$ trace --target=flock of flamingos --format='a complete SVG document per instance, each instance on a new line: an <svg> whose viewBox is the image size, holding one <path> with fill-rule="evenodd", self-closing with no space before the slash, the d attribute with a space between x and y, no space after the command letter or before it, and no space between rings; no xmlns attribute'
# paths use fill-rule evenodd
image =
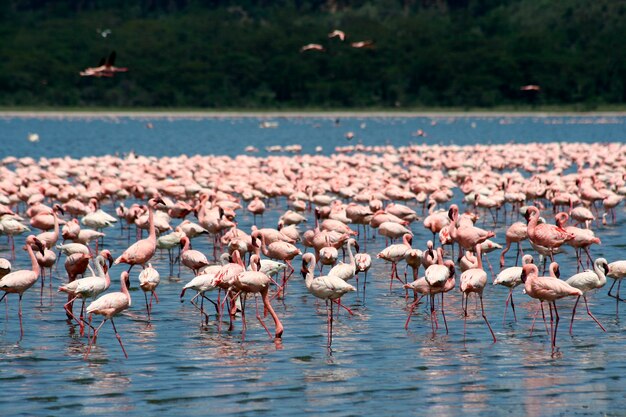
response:
<svg viewBox="0 0 626 417"><path fill-rule="evenodd" d="M389 280L390 291L402 292L407 302L407 328L414 310L422 304L430 313L432 333L448 331L444 298L451 291L461 291L464 316L468 315L468 297L474 293L480 302L480 312L495 344L496 338L483 308L483 291L489 283L509 288L504 315L510 303L513 320L517 320L512 290L523 285L525 295L538 300L535 319L541 311L553 354L558 350L556 340L559 318L556 301L564 297L577 297L570 321L570 334L580 297L588 314L603 332L604 328L587 306L587 294L613 280L616 314L619 310L621 278L626 277L626 260L593 258L602 232L615 226L626 190L626 145L616 144L583 144L551 143L460 146L413 145L401 148L353 146L337 148L333 155L257 156L185 156L157 158L134 155L48 159L4 157L0 166L0 233L9 237L0 264L0 301L15 293L19 299L19 323L23 338L21 301L25 292L51 275L62 253L68 280L57 289L67 295L64 311L89 340L85 356L93 349L101 327L109 320L125 356L123 341L115 326L114 317L131 306L130 280L138 280L144 296L149 321L161 275L150 263L157 249L168 250L171 276L177 263L191 270L195 276L181 288L181 302L186 291L195 292L191 300L206 327L214 308L218 327L227 322L231 332L240 317L243 339L246 331L246 300L254 299L256 316L271 338L281 338L284 329L271 301L289 298L288 285L303 285L292 277L301 273L308 291L327 305L327 347L331 347L334 316L342 309L352 314L344 299L358 289L365 299L368 269L376 262L390 263ZM120 254L106 248L106 237L118 224L136 227L137 240ZM251 231L237 228L237 211L246 210L255 216L255 225L266 209L282 212L276 228L252 226ZM576 255L577 271L560 277L558 259ZM389 240L388 246L377 254L361 251L372 238ZM191 248L193 239L209 239L213 253L202 253ZM25 255L31 259L31 269L13 271L10 262ZM120 271L119 291L112 291L109 273L118 263ZM499 271L494 271L485 254L499 252ZM432 240L417 242L412 237L424 227ZM276 325L273 336L263 321L268 313ZM21 253L14 243L17 235L26 236ZM91 322L94 314L104 318L97 327ZM498 226L507 231L503 237L493 233ZM549 326L543 304L549 304Z"/></svg>

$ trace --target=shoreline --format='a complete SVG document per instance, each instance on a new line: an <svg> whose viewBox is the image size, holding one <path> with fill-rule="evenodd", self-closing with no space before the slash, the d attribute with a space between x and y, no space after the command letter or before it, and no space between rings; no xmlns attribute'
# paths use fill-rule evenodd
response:
<svg viewBox="0 0 626 417"><path fill-rule="evenodd" d="M292 110L280 111L261 111L257 110L245 111L225 111L175 110L85 110L0 110L0 118L115 118L119 117L156 119L163 118L178 118L182 119L191 118L207 119L216 118L332 118L340 117L347 118L358 118L395 117L399 118L432 117L440 118L451 117L483 117L487 118L508 117L626 117L626 111L562 111L495 111L473 110L465 111L420 110L416 111L382 111L334 110L322 111L318 110L306 111L296 111Z"/></svg>

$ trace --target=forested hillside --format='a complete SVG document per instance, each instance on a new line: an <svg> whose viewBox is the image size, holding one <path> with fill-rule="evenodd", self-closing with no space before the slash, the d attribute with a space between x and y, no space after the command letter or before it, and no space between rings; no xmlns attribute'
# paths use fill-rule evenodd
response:
<svg viewBox="0 0 626 417"><path fill-rule="evenodd" d="M450 107L463 108L535 105L576 105L590 110L599 105L623 104L626 100L626 2L613 0L421 0L326 1L284 0L213 1L191 0L5 0L0 4L0 106L61 106L209 108L377 108ZM95 66L114 49L117 55L115 64L130 70L110 77L81 77L78 71ZM346 40L327 37L335 28L345 32ZM309 43L320 44L325 51L300 49ZM541 91L520 91L521 85L540 85ZM372 41L360 49L352 43Z"/></svg>

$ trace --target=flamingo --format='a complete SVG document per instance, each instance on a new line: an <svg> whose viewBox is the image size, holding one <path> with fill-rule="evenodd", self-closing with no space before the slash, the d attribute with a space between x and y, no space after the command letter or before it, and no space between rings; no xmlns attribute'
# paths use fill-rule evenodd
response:
<svg viewBox="0 0 626 417"><path fill-rule="evenodd" d="M425 270L425 279L430 288L429 292L430 298L431 322L431 327L434 334L437 323L434 299L436 294L441 293L442 295L442 303L441 308L445 329L448 334L448 330L443 301L443 294L453 289L455 285L455 268L454 263L450 260L443 261L443 250L440 246L437 250L438 254L438 263L430 266Z"/></svg>
<svg viewBox="0 0 626 417"><path fill-rule="evenodd" d="M465 301L463 309L464 311L464 338L465 336L465 325L468 314L467 313L467 306L469 294L475 293L480 297L482 316L489 329L493 338L493 342L496 343L496 337L489 323L484 310L483 299L483 292L487 282L487 275L483 268L482 261L482 250L480 244L477 244L475 249L476 253L476 266L465 271L461 274L460 281L460 289L463 294L463 300Z"/></svg>
<svg viewBox="0 0 626 417"><path fill-rule="evenodd" d="M529 206L526 211L525 216L528 220L527 231L529 240L533 243L547 248L550 250L549 254L552 262L554 261L553 252L566 242L574 238L574 235L566 231L558 226L545 223L538 224L540 211L537 207Z"/></svg>
<svg viewBox="0 0 626 417"><path fill-rule="evenodd" d="M139 281L139 287L143 290L145 299L148 316L148 323L151 319L152 306L152 302L153 296L158 304L159 300L155 291L158 286L160 282L160 275L158 271L152 267L152 263L148 263L148 267L142 270L138 277ZM151 294L150 301L148 304L147 293L150 292Z"/></svg>
<svg viewBox="0 0 626 417"><path fill-rule="evenodd" d="M505 235L506 243L505 247L501 253L500 258L500 268L503 268L505 262L504 257L509 250L512 242L517 244L517 250L515 266L517 266L519 258L520 252L523 257L524 255L521 246L521 242L528 238L527 229L527 225L521 222L516 222L508 227ZM521 275L521 268L520 273Z"/></svg>
<svg viewBox="0 0 626 417"><path fill-rule="evenodd" d="M191 298L190 302L200 311L202 321L202 316L206 316L206 323L208 323L208 315L204 313L203 304L204 298L214 305L219 316L219 310L217 304L203 294L206 292L212 291L218 287L219 281L216 276L218 271L212 271L208 272L204 272L196 276L184 286L180 295L181 302L183 302L184 295L187 289L192 289L197 292L195 296ZM197 297L202 297L202 302L200 307L194 301Z"/></svg>
<svg viewBox="0 0 626 417"><path fill-rule="evenodd" d="M392 287L393 279L396 278L404 284L397 274L397 263L404 259L407 252L411 249L412 239L412 235L408 233L403 235L403 242L400 244L394 244L387 247L377 254L377 258L382 259L386 261L391 262L392 268L390 278L390 291Z"/></svg>
<svg viewBox="0 0 626 417"><path fill-rule="evenodd" d="M503 323L504 323L509 302L511 303L515 321L517 321L513 298L513 289L523 283L521 280L522 267L514 266L515 267L510 267L503 270L499 273L493 283L493 285L501 285L509 288L509 293L505 302L505 309L503 317ZM522 266L534 262L532 255L527 254L522 256Z"/></svg>
<svg viewBox="0 0 626 417"><path fill-rule="evenodd" d="M358 285L358 273L363 272L364 274L363 297L363 302L365 299L365 294L367 279L367 273L371 267L372 261L370 255L366 253L358 253L354 255L356 269L356 273L357 287Z"/></svg>
<svg viewBox="0 0 626 417"><path fill-rule="evenodd" d="M450 208L448 214L449 218L452 220L449 229L451 238L459 244L460 248L469 249L473 249L477 244L481 243L490 238L495 236L494 232L485 230L474 226L470 224L462 223L459 220L458 206L454 203ZM459 259L462 255L461 249L459 251Z"/></svg>
<svg viewBox="0 0 626 417"><path fill-rule="evenodd" d="M121 292L114 292L103 295L88 305L86 312L91 315L96 314L104 316L102 323L95 329L85 356L87 357L96 341L99 331L106 321L110 320L118 341L126 358L129 358L123 345L121 337L117 331L113 319L114 316L127 309L131 306L131 297L126 284L129 279L129 275L128 271L123 271L120 276Z"/></svg>
<svg viewBox="0 0 626 417"><path fill-rule="evenodd" d="M143 267L153 256L156 250L156 233L154 223L154 210L157 206L157 204L164 204L163 200L157 197L150 199L148 203L149 211L149 234L148 238L139 240L124 251L122 255L115 260L114 265L121 263L125 263L130 265L128 272L128 274L134 265L140 265Z"/></svg>
<svg viewBox="0 0 626 417"><path fill-rule="evenodd" d="M565 281L565 282L573 287L578 289L582 292L582 296L585 303L588 315L594 320L603 331L606 331L602 325L592 314L589 309L586 297L586 293L594 289L603 287L606 283L606 274L609 273L609 267L606 258L597 258L594 263L594 269L581 272L574 275ZM570 326L570 335L572 335L572 328L577 306L580 299L579 295L574 306Z"/></svg>
<svg viewBox="0 0 626 417"><path fill-rule="evenodd" d="M256 240L260 235L261 241L261 246L260 248L263 254L269 258L285 262L290 270L288 273L286 268L283 275L283 281L277 293L278 294L282 292L284 296L285 287L287 282L294 270L291 261L297 256L303 254L298 248L291 244L286 242L280 241L273 242L269 244L266 244L265 235L260 233L258 230L252 233L252 244L258 252L258 245Z"/></svg>
<svg viewBox="0 0 626 417"><path fill-rule="evenodd" d="M180 239L180 245L183 247L181 251L180 257L181 263L193 271L194 275L198 275L200 269L209 265L209 261L207 259L205 255L198 251L189 249L190 245L190 240L185 236Z"/></svg>
<svg viewBox="0 0 626 417"><path fill-rule="evenodd" d="M531 297L541 301L539 302L548 301L550 307L551 341L552 352L554 355L556 348L556 337L559 321L559 317L555 302L558 299L568 296L580 296L583 294L581 290L575 288L561 280L548 277L539 277L536 265L532 264L527 264L522 267L522 274L521 278L525 288L526 294ZM556 322L553 328L553 308Z"/></svg>
<svg viewBox="0 0 626 417"><path fill-rule="evenodd" d="M252 270L248 271L244 271L237 275L234 280L234 286L242 295L242 321L243 325L242 336L242 340L244 339L246 326L245 319L245 300L247 294L254 294L256 304L256 294L261 294L265 309L269 312L273 319L275 324L275 339L281 339L283 332L283 326L280 320L271 305L269 295L269 284L273 281L268 275L260 271L261 266L258 254L253 254L250 258L250 265ZM256 309L256 317L267 332L270 337L272 336L260 316L257 304Z"/></svg>
<svg viewBox="0 0 626 417"><path fill-rule="evenodd" d="M26 245L22 248L27 251L31 260L31 270L19 270L8 274L0 279L0 290L5 292L0 298L0 302L10 293L15 293L19 295L18 309L18 313L20 325L20 341L24 334L22 322L22 299L24 292L33 286L39 277L40 268L32 248L32 245L36 246L41 254L44 252L44 246L42 242L37 239L34 235L29 235L26 240Z"/></svg>
<svg viewBox="0 0 626 417"><path fill-rule="evenodd" d="M314 267L316 263L315 256L310 253L305 253L302 258L302 267L301 272L304 279L305 277L305 284L309 292L316 297L325 300L327 309L327 333L328 339L327 348L330 349L332 342L332 330L333 312L332 303L337 303L340 307L342 304L337 300L347 293L355 291L357 289L340 278L329 275L317 277L314 277ZM346 308L351 314L353 313Z"/></svg>
<svg viewBox="0 0 626 417"><path fill-rule="evenodd" d="M607 273L607 277L612 278L614 281L608 292L608 295L616 298L616 314L618 314L619 305L619 301L625 301L619 297L619 293L622 280L626 275L626 260L621 260L610 263L608 266L610 271ZM612 295L611 292L613 288L618 281L619 281L616 295Z"/></svg>
<svg viewBox="0 0 626 417"><path fill-rule="evenodd" d="M108 250L104 250L96 259L96 272L91 276L82 278L77 280L73 279L68 283L63 285L58 288L58 292L64 292L68 294L68 300L64 307L67 315L78 323L80 327L80 334L83 335L84 325L83 315L86 299L91 298L95 299L100 294L108 289L110 285L110 279L106 262L108 260L110 268L113 258ZM82 302L80 314L80 319L76 319L72 311L73 302L78 298L82 298ZM88 256L83 254L78 254L83 257Z"/></svg>

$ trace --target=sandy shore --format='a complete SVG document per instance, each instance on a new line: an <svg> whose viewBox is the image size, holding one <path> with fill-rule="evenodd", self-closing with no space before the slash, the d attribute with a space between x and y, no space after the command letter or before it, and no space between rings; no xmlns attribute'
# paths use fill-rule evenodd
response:
<svg viewBox="0 0 626 417"><path fill-rule="evenodd" d="M302 117L329 118L394 117L479 117L493 118L504 117L583 117L587 116L600 117L619 117L626 116L626 111L586 112L535 112L521 111L499 112L473 111L463 112L453 111L449 112L437 111L430 112L426 111L304 111L240 111L179 111L173 110L153 111L40 111L24 110L26 111L0 111L0 117L9 118L112 118L120 117L139 118L229 118L298 118Z"/></svg>

